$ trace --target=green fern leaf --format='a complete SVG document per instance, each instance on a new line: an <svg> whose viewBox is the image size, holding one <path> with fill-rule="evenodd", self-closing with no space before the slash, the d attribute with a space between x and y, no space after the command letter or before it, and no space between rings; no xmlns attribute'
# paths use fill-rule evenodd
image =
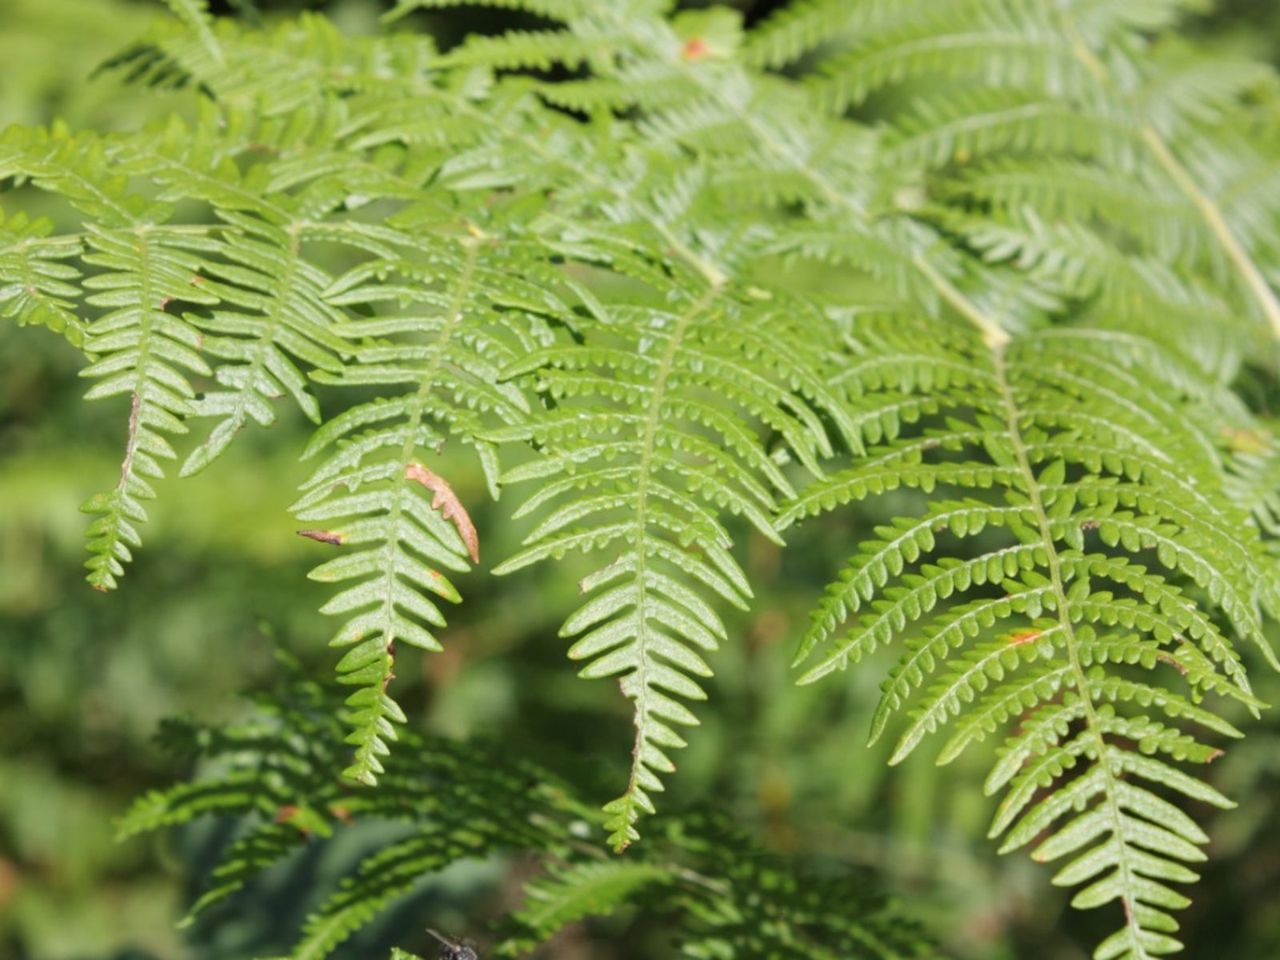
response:
<svg viewBox="0 0 1280 960"><path fill-rule="evenodd" d="M905 708L910 721L891 758L899 762L930 733L951 729L941 760L948 763L974 742L1019 719L1023 722L1006 739L987 792L1008 789L991 831L1008 851L1039 840L1032 857L1044 861L1073 857L1054 880L1067 886L1091 882L1072 902L1082 909L1120 901L1126 925L1097 955L1142 957L1173 948L1170 913L1188 902L1165 883L1194 880L1180 862L1201 857L1202 831L1182 812L1135 780L1218 807L1231 804L1202 780L1169 762L1207 763L1221 752L1185 728L1190 722L1219 735L1239 736L1235 727L1170 688L1169 667L1181 674L1195 700L1210 691L1256 705L1233 640L1214 623L1215 612L1269 655L1257 605L1275 606L1267 553L1241 514L1208 493L1223 488L1223 460L1211 435L1176 410L1185 401L1139 366L1116 362L1082 331L1022 337L994 349L975 337L950 349L960 369L986 368L986 377L969 375L974 398L931 392L948 427L895 438L865 462L819 483L783 515L787 520L893 488L873 479L894 454L906 465L899 482L931 491L933 485L992 492L993 499L933 500L919 517L903 517L875 532L819 607L801 649L802 660L822 651L803 679L814 680L903 638L907 649L887 678L872 727L873 739ZM901 404L901 386L874 373L852 382L861 405ZM1140 667L1152 680L1136 681L1112 669ZM950 544L974 541L975 554L956 557ZM881 337L868 325L868 341L892 344L899 331ZM1149 559L1165 576L1125 558L1126 553ZM834 636L840 623L856 618L845 638ZM1153 400L1166 411L1153 423Z"/></svg>
<svg viewBox="0 0 1280 960"><path fill-rule="evenodd" d="M751 426L753 420L768 424L800 461L812 464L831 446L817 410L826 393L806 397L803 385L813 383L823 356L767 351L787 321L770 307L710 285L695 299L669 290L670 307L607 306L595 329L617 340L622 348L555 347L508 368L507 375L532 374L536 389L555 400L555 409L521 427L502 430L495 439L532 441L544 450L543 457L508 471L505 482L537 479L544 485L518 512L541 511L544 520L525 540L525 548L495 569L500 574L577 551L615 553L616 559L581 582L583 594L595 594L565 622L561 635L577 638L569 657L589 662L580 675L592 678L620 675L623 694L633 701L636 738L627 792L607 806L611 844L621 849L637 838L636 820L654 807L650 794L662 788L659 775L675 769L667 751L685 744L675 727L696 724L696 717L680 701L706 698L697 678L711 675L705 659L727 636L710 598L744 606L751 590L730 550L733 541L722 520L725 513L743 516L764 536L776 540L770 517L777 493L792 489Z"/></svg>

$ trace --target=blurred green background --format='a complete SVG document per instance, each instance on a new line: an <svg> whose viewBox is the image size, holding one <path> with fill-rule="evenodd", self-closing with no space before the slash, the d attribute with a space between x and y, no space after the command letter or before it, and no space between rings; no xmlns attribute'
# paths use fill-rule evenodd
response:
<svg viewBox="0 0 1280 960"><path fill-rule="evenodd" d="M15 960L166 958L234 960L284 951L314 897L362 850L386 837L356 828L333 844L316 844L229 906L189 929L175 926L226 832L217 824L164 839L114 843L112 821L138 792L188 775L151 742L159 718L183 714L214 721L248 709L236 692L263 687L276 669L272 649L283 645L320 677L331 670L330 627L316 612L324 593L304 577L324 547L296 537L287 509L306 430L297 420L248 434L206 475L163 484L144 551L117 595L96 595L81 580L83 518L76 507L117 471L126 410L110 404L83 404L75 352L48 333L0 326L0 957ZM731 625L737 640L718 657L713 702L672 780L670 807L717 797L781 851L821 851L878 870L934 923L947 953L962 960L1081 960L1102 919L1070 913L1044 871L1019 858L998 859L984 837L992 805L979 791L985 758L974 754L965 770L937 771L925 750L896 771L885 767L888 746L863 747L878 671L858 670L840 687L795 689L786 666L810 605L864 524L852 513L800 534L807 544L783 558L763 539L742 547L760 599L753 614ZM414 721L446 733L495 735L557 767L586 762L591 776L622 778L626 760L628 716L612 685L578 682L555 630L572 601L574 570L543 570L497 582L481 569L457 584L466 598L444 634L446 654L406 660L397 683ZM101 129L131 127L173 106L172 94L129 91L110 78L89 82L93 68L143 31L157 11L153 4L123 0L0 0L0 125L61 119ZM1272 713L1214 769L1217 786L1249 802L1212 824L1212 867L1187 917L1190 956L1267 960L1280 950L1280 716ZM465 934L511 905L502 864L480 864L442 876L343 955L374 956L391 941L412 947L426 921ZM1280 4L1234 0L1195 25L1216 42L1274 60L1280 51ZM624 916L559 943L557 960L655 958ZM332 4L240 0L219 9L251 18L322 6L351 32L375 30L381 6L373 0L338 0ZM473 513L491 559L503 555L522 531L503 523L504 510L482 506ZM490 10L436 22L444 37L510 22ZM486 502L476 465L463 459L448 468L466 503ZM1263 698L1280 702L1280 683L1260 672ZM778 4L741 2L753 18Z"/></svg>

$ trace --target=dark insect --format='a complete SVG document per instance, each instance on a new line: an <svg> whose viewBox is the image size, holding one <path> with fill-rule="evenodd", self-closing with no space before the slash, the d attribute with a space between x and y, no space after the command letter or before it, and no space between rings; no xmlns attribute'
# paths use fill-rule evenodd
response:
<svg viewBox="0 0 1280 960"><path fill-rule="evenodd" d="M478 954L472 947L449 940L433 929L427 928L427 932L433 937L440 942L441 946L438 956L438 960L479 960Z"/></svg>

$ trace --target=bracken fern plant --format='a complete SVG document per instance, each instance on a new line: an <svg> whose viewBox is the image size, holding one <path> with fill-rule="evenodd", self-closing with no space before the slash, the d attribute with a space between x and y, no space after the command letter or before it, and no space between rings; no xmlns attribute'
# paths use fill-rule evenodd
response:
<svg viewBox="0 0 1280 960"><path fill-rule="evenodd" d="M533 851L548 864L494 955L518 955L569 922L630 902L688 917L680 948L688 957L913 956L926 949L911 924L833 878L762 866L747 839L713 819L665 818L622 860L598 854L595 826L618 852L636 843L706 697L729 608L753 603L740 541L804 542L805 522L859 505L848 559L797 640L798 681L831 685L883 647L893 656L870 733L897 736L894 763L940 732L939 763L996 742L985 792L999 795L990 835L1057 868L1077 908L1111 907L1118 928L1093 955L1134 960L1178 952L1176 918L1205 853L1204 806L1231 807L1205 768L1264 706L1248 679L1254 662L1277 668L1266 625L1280 610L1280 450L1255 399L1280 370L1280 88L1271 69L1204 49L1177 31L1197 0L795 0L750 29L728 8L676 11L667 0L489 0L530 15L528 28L472 36L442 50L417 26L464 3L400 0L376 36L348 37L316 14L259 27L210 15L200 0L170 0L171 15L102 68L135 86L185 91L184 108L129 133L12 127L0 135L0 313L60 335L85 354L90 399L116 399L123 450L119 472L89 502L89 584L113 590L137 548L158 477L209 470L244 430L271 425L288 404L315 424L294 516L317 553L345 701L276 709L270 730L191 734L228 772L143 799L123 823L127 833L217 812L249 817L200 905L224 898L306 836L334 831L351 813L410 821L415 833L371 855L308 923L294 956L322 957L426 873L501 849ZM559 630L584 679L615 678L634 715L629 775L599 816L549 773L406 731L392 680L406 645L439 652L443 601L462 601L448 575L479 565L486 535L434 458L445 445L467 448L524 541L488 568L497 576L582 555L581 601Z"/></svg>

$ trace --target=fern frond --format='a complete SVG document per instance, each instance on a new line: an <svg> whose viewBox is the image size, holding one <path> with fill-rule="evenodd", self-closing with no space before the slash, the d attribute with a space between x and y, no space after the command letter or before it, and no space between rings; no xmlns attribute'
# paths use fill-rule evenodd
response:
<svg viewBox="0 0 1280 960"><path fill-rule="evenodd" d="M1074 158L1047 159L1039 157L1025 160L1005 157L967 167L954 182L955 196L1007 217L1028 210L1048 223L1073 219L1089 224L1105 218L1164 263L1176 259L1194 260L1203 253L1194 246L1202 241L1198 220L1184 204L1162 192L1159 184L1143 182L1131 175Z"/></svg>
<svg viewBox="0 0 1280 960"><path fill-rule="evenodd" d="M802 679L813 681L903 639L907 647L886 680L872 727L873 739L904 709L909 721L891 761L903 760L930 732L952 730L939 762L949 762L975 742L1014 722L986 790L1008 790L991 830L1012 851L1036 840L1035 860L1073 857L1054 882L1087 885L1072 902L1083 909L1119 900L1126 925L1099 948L1098 956L1146 957L1175 950L1171 913L1187 901L1165 883L1194 880L1182 861L1203 859L1204 834L1161 793L1226 807L1230 801L1175 762L1208 763L1220 752L1187 725L1234 738L1240 731L1194 701L1210 692L1257 706L1231 635L1253 641L1273 660L1263 634L1259 604L1275 609L1276 582L1266 550L1237 508L1223 504L1224 462L1213 435L1178 410L1188 401L1134 363L1120 365L1083 331L1027 335L992 349L975 336L951 349L955 365L972 370L967 394L942 391L934 401L947 420L913 435L895 427L866 461L814 485L782 516L784 522L903 485L931 491L937 486L985 496L931 500L923 512L877 528L818 607L799 659L819 658ZM902 392L928 389L886 379L874 369L849 381L857 402L871 411L902 404ZM881 345L928 340L927 327L882 335L869 323L865 340ZM885 463L902 464L891 483L880 479ZM1171 690L1179 673L1192 699ZM876 353L888 367L894 354Z"/></svg>
<svg viewBox="0 0 1280 960"><path fill-rule="evenodd" d="M827 45L839 45L855 33L856 23L850 16L849 5L840 3L836 0L800 0L772 12L766 20L750 32L743 58L753 66L776 68L784 67ZM863 10L869 11L871 5L864 5Z"/></svg>
<svg viewBox="0 0 1280 960"><path fill-rule="evenodd" d="M1277 78L1274 70L1265 64L1246 60L1235 60L1223 55L1209 57L1187 45L1170 42L1162 45L1153 61L1151 73L1136 96L1137 106L1149 119L1150 124L1165 137L1175 137L1184 132L1213 127L1225 122L1238 110L1241 103L1275 85Z"/></svg>
<svg viewBox="0 0 1280 960"><path fill-rule="evenodd" d="M671 884L673 871L659 864L615 859L553 865L543 875L525 885L525 905L511 918L522 932L505 937L497 952L501 956L513 956L548 940L565 927L589 917L607 916L620 905L637 899L637 894L654 886Z"/></svg>
<svg viewBox="0 0 1280 960"><path fill-rule="evenodd" d="M1126 117L1119 115L1109 116L1077 107L1071 103L1035 98L1015 85L1009 89L980 90L919 98L911 116L902 121L899 135L889 154L889 161L933 168L996 156L1048 154L1055 156L1098 158L1123 167L1135 151L1135 134Z"/></svg>
<svg viewBox="0 0 1280 960"><path fill-rule="evenodd" d="M1061 222L1050 224L1030 208L975 217L948 212L938 215L938 222L946 225L991 263L1009 266L1060 298L1088 305L1081 310L1081 320L1099 327L1123 330L1159 338L1174 333L1178 351L1224 384L1236 375L1244 356L1266 354L1267 337L1254 322L1230 307L1207 279L1182 274L1162 256L1134 256L1081 223ZM1158 247L1177 241L1152 237Z"/></svg>
<svg viewBox="0 0 1280 960"><path fill-rule="evenodd" d="M442 649L430 630L445 624L431 593L456 602L458 593L434 567L463 571L479 560L479 539L467 511L446 481L422 462L429 452L438 452L451 434L476 447L495 497L498 468L494 449L481 437L485 414L495 413L506 423L520 423L530 411L527 399L513 384L500 382L500 367L552 343L548 320L569 316L570 308L547 286L508 275L510 265L538 251L498 242L475 229L459 236L419 234L414 244L419 260L371 261L355 268L324 291L329 304L363 311L397 303L413 309L344 322L334 329L356 347L358 362L326 380L346 387L408 388L408 392L353 406L318 430L304 456L330 452L303 486L303 496L294 507L300 521L325 525L305 535L339 546L343 554L312 571L313 579L347 584L323 609L347 618L332 644L351 647L338 666L344 681L361 687L351 698L357 754L348 775L370 783L381 770L379 757L394 734L388 723L404 719L385 689L392 678L397 640L432 651ZM538 265L531 259L529 269L536 278Z"/></svg>
<svg viewBox="0 0 1280 960"><path fill-rule="evenodd" d="M205 333L206 353L218 360L217 387L201 396L194 415L218 419L206 440L193 450L183 465L184 476L209 465L250 420L265 426L274 422L273 399L288 393L308 417L318 423L319 410L306 385L305 370L340 370L340 358L350 353L346 344L329 330L342 316L319 297L331 278L315 263L307 244L335 241L361 251L378 245L362 237L352 222L322 222L343 197L331 195L345 187L322 153L305 147L306 138L324 136L324 117L302 118L284 125L243 113L222 113L206 105L199 122L192 127L173 120L159 131L113 144L112 157L124 172L151 180L169 201L196 201L210 205L226 226L224 246L206 260L200 285L218 296L221 308L192 318ZM364 175L359 164L348 163L342 180L358 180Z"/></svg>
<svg viewBox="0 0 1280 960"><path fill-rule="evenodd" d="M209 11L207 0L163 0L172 12L186 27L192 31L214 60L223 60L223 53L212 29L213 19Z"/></svg>
<svg viewBox="0 0 1280 960"><path fill-rule="evenodd" d="M293 853L309 836L326 837L350 816L347 807L360 801L345 797L339 783L330 775L342 753L342 728L335 711L328 710L321 687L303 681L296 674L282 703L261 703L259 714L245 723L221 728L202 728L184 722L168 721L161 729L160 740L190 759L204 758L216 765L227 764L218 777L195 780L140 796L116 825L120 839L187 823L207 815L240 816L243 827L209 877L206 888L189 910L185 923L190 923L210 907L236 894L257 874Z"/></svg>
<svg viewBox="0 0 1280 960"><path fill-rule="evenodd" d="M829 959L885 960L934 956L933 946L897 905L878 896L863 877L845 871L822 875L812 871L786 870L766 856L738 853L752 850L748 840L721 818L694 818L691 824L676 823L678 844L703 852L705 860L701 867L704 876L717 878L718 883L699 883L697 891L701 902L681 944L682 956L695 960L743 956L779 957L800 956Z"/></svg>
<svg viewBox="0 0 1280 960"><path fill-rule="evenodd" d="M494 571L504 573L571 552L616 552L617 559L582 582L583 593L599 592L566 621L561 635L579 636L569 656L589 662L580 675L595 678L621 675L622 692L634 703L636 738L627 792L608 806L610 842L620 850L636 838L635 821L654 807L649 794L662 788L658 775L675 769L666 751L686 743L674 727L696 724L696 718L678 699L705 700L703 688L691 678L711 675L704 658L727 636L722 621L699 591L742 607L750 593L745 576L729 551L733 541L720 520L723 513L743 515L764 535L775 539L769 517L778 493L791 488L750 425L757 418L781 433L801 458L809 461L828 444L823 426L807 403L752 359L767 359L754 344L766 327L725 290L711 286L673 307L617 307L597 320L597 332L618 339L621 349L554 347L511 367L508 375L535 374L536 389L557 400L556 410L526 426L501 431L502 440L528 439L546 449L546 456L509 471L504 481L551 480L519 512L540 509L546 517L526 539L524 548Z"/></svg>
<svg viewBox="0 0 1280 960"><path fill-rule="evenodd" d="M1232 452L1226 484L1227 493L1237 507L1250 513L1263 531L1273 538L1280 533L1280 448L1272 431L1233 425L1225 429Z"/></svg>
<svg viewBox="0 0 1280 960"><path fill-rule="evenodd" d="M107 153L107 140L91 134L73 134L64 127L57 125L49 129L11 126L0 132L0 181L28 182L40 189L59 196L94 223L104 228L134 227L163 221L169 212L164 205L155 203L132 188L127 179L111 167Z"/></svg>
<svg viewBox="0 0 1280 960"><path fill-rule="evenodd" d="M342 367L337 357L347 352L347 345L330 331L342 317L320 298L330 279L302 256L303 231L296 229L283 229L246 217L237 219L242 233L225 250L226 263L207 262L205 287L219 294L222 307L196 323L206 331L205 350L222 361L215 372L220 389L207 391L198 399L195 416L219 418L207 437L183 462L181 475L197 473L220 455L250 420L267 427L276 421L271 401L287 392L311 421L320 422L319 407L295 358L302 359L308 368L335 372Z"/></svg>
<svg viewBox="0 0 1280 960"><path fill-rule="evenodd" d="M557 66L575 69L592 62L599 56L599 47L586 38L560 30L523 31L515 30L496 36L477 36L469 38L462 46L450 51L438 61L445 67L467 67L482 66L497 70L537 70L548 71Z"/></svg>
<svg viewBox="0 0 1280 960"><path fill-rule="evenodd" d="M478 539L468 515L446 481L420 462L427 450L437 450L445 442L435 423L449 419L450 406L437 399L438 391L465 389L467 374L459 378L454 342L470 338L466 331L475 292L480 243L469 237L455 250L444 244L435 251L436 268L449 279L437 295L417 294L428 314L411 319L382 318L351 322L345 330L353 339L400 333L404 344L362 350L363 365L349 377L349 383L416 384L413 392L397 400L380 400L357 406L325 425L315 436L306 455L334 446L333 452L303 485L303 496L293 507L299 521L324 524L324 529L303 531L306 536L340 547L342 554L312 570L312 579L345 584L322 611L347 618L331 644L350 648L337 666L343 681L359 687L349 698L356 759L345 775L366 783L374 783L395 724L405 717L386 691L394 672L397 641L433 651L443 649L429 628L444 626L444 618L430 594L458 603L457 589L434 567L465 571L478 559ZM346 305L376 303L405 293L382 284L365 288L359 281L387 273L388 265L360 268L329 290L329 296Z"/></svg>
<svg viewBox="0 0 1280 960"><path fill-rule="evenodd" d="M317 960L331 955L340 944L386 909L390 902L408 893L424 879L461 859L478 859L509 842L499 827L491 823L478 829L476 823L463 820L436 824L430 829L388 845L362 862L357 873L351 876L345 888L333 895L308 920L290 955L295 960Z"/></svg>
<svg viewBox="0 0 1280 960"><path fill-rule="evenodd" d="M1056 27L1052 14L1035 4L1020 4L1016 13L1000 9L1001 3L963 2L916 13L920 15L896 17L892 26L877 33L863 33L852 50L837 54L823 65L823 77L816 86L838 112L864 101L875 92L926 73L956 81L979 75L990 88L1054 92L1078 88L1087 81L1087 68L1073 53L1068 39Z"/></svg>
<svg viewBox="0 0 1280 960"><path fill-rule="evenodd" d="M469 5L523 11L549 20L565 22L575 19L591 8L588 0L479 0L475 3L465 0L399 0L387 17L397 19L417 10L435 10L455 8L464 5Z"/></svg>
<svg viewBox="0 0 1280 960"><path fill-rule="evenodd" d="M113 589L140 540L136 525L147 518L142 502L155 496L149 480L163 476L161 461L177 457L165 436L187 432L184 420L193 413L194 390L186 376L212 372L200 353L200 335L193 325L167 309L175 300L210 305L217 301L194 282L199 276L201 257L217 245L199 234L141 224L134 229L108 232L95 227L87 231L85 262L104 271L85 280L88 304L108 310L88 327L84 350L99 358L81 373L99 381L85 396L90 399L127 395L130 402L125 451L116 487L87 501L82 509L97 517L89 528L89 583L99 590Z"/></svg>

